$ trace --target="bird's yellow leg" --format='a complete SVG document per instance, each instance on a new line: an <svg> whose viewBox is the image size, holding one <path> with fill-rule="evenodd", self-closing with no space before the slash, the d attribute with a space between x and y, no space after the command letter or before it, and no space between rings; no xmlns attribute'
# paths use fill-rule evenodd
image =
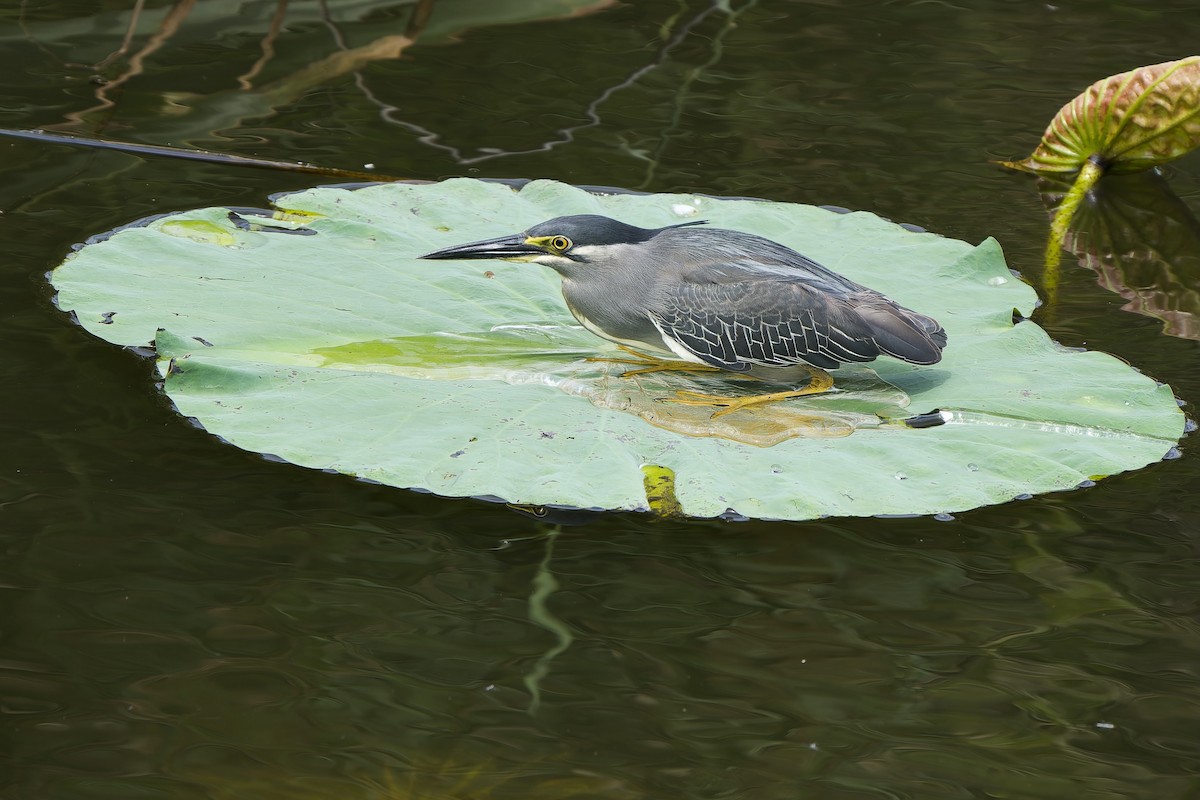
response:
<svg viewBox="0 0 1200 800"><path fill-rule="evenodd" d="M590 357L586 361L593 362L604 362L636 365L640 368L623 371L621 377L631 377L637 375L668 371L699 372L722 372L717 367L678 360L663 359L658 357L640 352L624 345L618 345L619 349L634 357L632 358Z"/></svg>
<svg viewBox="0 0 1200 800"><path fill-rule="evenodd" d="M705 394L687 391L679 391L674 398L669 398L665 401L687 405L720 407L712 414L713 418L749 407L788 399L801 396L823 393L832 388L834 384L833 377L823 370L813 367L807 367L811 377L809 384L803 388L795 390L739 397L733 397Z"/></svg>

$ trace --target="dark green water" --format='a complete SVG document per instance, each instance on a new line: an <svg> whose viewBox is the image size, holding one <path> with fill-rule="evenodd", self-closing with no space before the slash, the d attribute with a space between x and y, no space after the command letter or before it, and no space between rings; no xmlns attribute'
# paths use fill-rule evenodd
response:
<svg viewBox="0 0 1200 800"><path fill-rule="evenodd" d="M1185 439L1182 457L1084 490L960 514L957 519L837 520L808 524L663 523L623 514L560 530L483 502L441 500L261 460L189 427L154 390L148 363L91 338L54 309L43 274L85 237L153 213L211 205L262 206L267 195L312 184L302 176L0 140L4 437L0 474L0 797L23 798L779 798L1200 798L1200 504L1194 496L1200 470ZM126 56L96 68L124 38L133 2L38 4L0 10L0 125L99 135L413 176L545 177L576 183L745 195L863 209L972 242L996 235L1015 269L1038 276L1047 218L1031 180L997 171L986 160L1026 155L1057 108L1096 78L1196 52L1200 19L1193 2L974 3L679 2L586 3L442 0L413 44L404 40L411 3L289 3L272 55L253 77L274 3L147 4ZM1096 273L1067 256L1060 301L1038 318L1058 341L1116 353L1193 401L1200 396L1199 346L1099 285ZM1200 155L1167 169L1170 267L1115 270L1125 292L1187 336L1198 328Z"/></svg>

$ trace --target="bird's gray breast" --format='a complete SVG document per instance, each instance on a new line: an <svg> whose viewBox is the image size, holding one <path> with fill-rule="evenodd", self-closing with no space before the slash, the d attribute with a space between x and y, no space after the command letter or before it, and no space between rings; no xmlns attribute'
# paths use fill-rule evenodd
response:
<svg viewBox="0 0 1200 800"><path fill-rule="evenodd" d="M607 276L591 275L581 279L565 278L562 285L563 296L569 309L584 328L601 337L636 348L640 347L669 352L658 330L651 320L650 313L654 289L652 281L632 280L611 274Z"/></svg>

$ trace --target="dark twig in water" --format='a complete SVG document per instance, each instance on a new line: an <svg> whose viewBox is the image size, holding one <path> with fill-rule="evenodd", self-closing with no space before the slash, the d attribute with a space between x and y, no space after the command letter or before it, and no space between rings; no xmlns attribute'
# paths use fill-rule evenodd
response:
<svg viewBox="0 0 1200 800"><path fill-rule="evenodd" d="M383 175L367 172L319 166L303 162L288 162L200 150L157 145L139 144L55 133L39 130L0 129L0 135L49 143L89 148L114 150L142 156L157 156L300 173L358 181L385 182L410 180L402 177Z"/></svg>

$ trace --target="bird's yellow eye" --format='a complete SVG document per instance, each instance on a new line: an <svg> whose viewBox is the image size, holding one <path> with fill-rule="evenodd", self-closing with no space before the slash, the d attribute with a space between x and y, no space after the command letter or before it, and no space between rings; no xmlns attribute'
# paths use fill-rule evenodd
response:
<svg viewBox="0 0 1200 800"><path fill-rule="evenodd" d="M550 239L548 243L552 249L558 252L564 252L572 247L573 243L570 239L564 236L555 236Z"/></svg>

